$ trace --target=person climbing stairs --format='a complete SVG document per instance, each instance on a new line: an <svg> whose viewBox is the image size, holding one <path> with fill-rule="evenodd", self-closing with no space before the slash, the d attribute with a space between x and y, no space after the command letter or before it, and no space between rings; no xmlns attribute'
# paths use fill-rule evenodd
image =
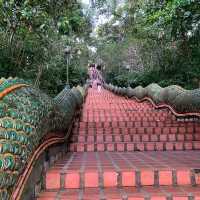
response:
<svg viewBox="0 0 200 200"><path fill-rule="evenodd" d="M37 200L124 200L200 200L200 124L196 121L180 121L167 109L156 109L148 102L139 103L132 99L128 99L116 95L106 90L104 90L100 93L90 88L83 107L80 119L74 123L70 141L68 145L68 152L65 157L57 162L47 171L46 175L45 190L38 196Z"/></svg>

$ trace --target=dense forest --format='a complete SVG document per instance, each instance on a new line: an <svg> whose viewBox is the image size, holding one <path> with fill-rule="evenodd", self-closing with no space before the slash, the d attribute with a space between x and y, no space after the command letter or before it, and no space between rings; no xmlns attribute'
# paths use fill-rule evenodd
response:
<svg viewBox="0 0 200 200"><path fill-rule="evenodd" d="M101 0L90 0L89 3L84 0L80 1L74 0L46 0L42 1L34 0L0 0L0 69L1 77L19 77L25 79L39 88L54 96L59 91L69 82L70 86L79 84L83 84L87 77L87 65L91 62L100 63L103 67L103 72L107 82L123 86L129 86L134 87L140 84L145 86L154 81L162 86L177 84L189 89L200 87L200 0ZM101 23L97 22L101 18Z"/></svg>
<svg viewBox="0 0 200 200"><path fill-rule="evenodd" d="M88 52L85 40L88 38L91 28L89 19L83 15L81 4L74 0L46 0L42 1L34 0L24 0L20 1L16 0L2 0L0 3L0 71L1 77L19 77L25 79L35 86L47 91L49 94L53 95L63 88L67 81L67 73L69 73L69 81L70 85L75 85L84 82L86 71L84 67L88 61ZM68 64L69 69L66 68Z"/></svg>
<svg viewBox="0 0 200 200"><path fill-rule="evenodd" d="M115 8L111 20L104 24L98 29L99 41L98 53L108 68L107 75L108 81L118 85L135 87L139 84L145 86L153 82L159 83L162 87L173 84L177 84L189 89L200 87L200 1L196 0L164 0L160 1L156 0L128 0L121 6ZM103 5L110 1L101 1Z"/></svg>

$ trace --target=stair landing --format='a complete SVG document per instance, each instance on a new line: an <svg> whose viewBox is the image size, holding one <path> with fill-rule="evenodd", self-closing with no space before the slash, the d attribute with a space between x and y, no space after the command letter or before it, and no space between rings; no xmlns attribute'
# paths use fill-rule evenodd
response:
<svg viewBox="0 0 200 200"><path fill-rule="evenodd" d="M50 191L42 193L38 199L39 200L53 200L57 199L62 200L188 200L192 199L196 200L200 200L200 193L199 188L197 188L189 186L173 187L167 186L163 186L158 188L147 186L142 188L130 187L116 188L118 187L110 188L94 188L78 189L74 189L55 191Z"/></svg>

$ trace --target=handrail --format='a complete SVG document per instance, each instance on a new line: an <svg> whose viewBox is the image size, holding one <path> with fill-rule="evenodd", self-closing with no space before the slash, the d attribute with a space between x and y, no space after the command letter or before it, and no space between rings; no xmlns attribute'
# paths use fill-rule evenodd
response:
<svg viewBox="0 0 200 200"><path fill-rule="evenodd" d="M1 182L0 199L10 199L13 194L14 187L25 181L28 177L28 174L31 173L31 167L43 150L49 147L49 145L63 141L66 136L58 135L53 137L49 134L55 131L60 132L64 132L69 129L77 109L79 109L83 102L87 89L87 87L75 87L68 91L61 92L57 101L51 98L39 90L27 84L24 80L16 78L11 78L7 79L0 79L0 125L1 129L0 136L2 138L0 152L0 174L2 178L6 180ZM23 187L20 187L20 191L15 191L15 197L23 191Z"/></svg>
<svg viewBox="0 0 200 200"><path fill-rule="evenodd" d="M188 116L195 117L193 116L200 117L200 113L191 113L193 112L189 113L190 112L183 113L179 113L175 111L173 107L167 104L160 104L156 105L151 98L146 97L142 99L141 100L136 97L131 97L134 98L137 102L141 103L145 101L146 101L150 102L153 106L154 108L158 109L167 108L177 117L186 117Z"/></svg>
<svg viewBox="0 0 200 200"><path fill-rule="evenodd" d="M127 88L123 88L119 87L109 84L105 84L104 87L109 90L115 93L120 95L125 96L128 98L133 98L137 100L138 102L149 101L154 107L158 109L161 108L168 108L175 116L180 117L200 117L200 89L192 90L186 90L182 88L179 86L174 85L163 88L161 87L157 84L151 84L144 88L140 86L139 86L135 88L134 89L129 87Z"/></svg>
<svg viewBox="0 0 200 200"><path fill-rule="evenodd" d="M5 89L4 91L0 92L0 99L1 99L8 94L17 89L24 87L28 87L28 85L26 84L18 84L14 85L10 87Z"/></svg>
<svg viewBox="0 0 200 200"><path fill-rule="evenodd" d="M37 148L37 149L34 153L27 166L24 172L23 173L20 177L18 182L16 183L17 187L13 192L11 196L11 199L14 200L20 200L23 190L28 179L32 171L34 165L37 160L42 153L50 146L54 144L63 143L65 141L65 137L60 137L62 138L56 137L58 138L54 137L56 138L51 138L47 140Z"/></svg>
<svg viewBox="0 0 200 200"><path fill-rule="evenodd" d="M69 128L66 135L65 133L63 137L59 137L59 136L58 134L53 134L53 137L47 138L45 138L44 142L39 146L32 156L28 164L25 169L23 175L22 173L19 179L17 184L16 185L17 187L13 192L11 196L11 199L14 200L20 200L21 198L22 193L24 189L25 185L29 178L32 171L34 165L37 160L42 153L49 147L55 144L67 142L67 140L69 137L72 130L72 129L75 119L74 119L72 123L71 123ZM47 134L47 136L52 134L50 133L51 134Z"/></svg>

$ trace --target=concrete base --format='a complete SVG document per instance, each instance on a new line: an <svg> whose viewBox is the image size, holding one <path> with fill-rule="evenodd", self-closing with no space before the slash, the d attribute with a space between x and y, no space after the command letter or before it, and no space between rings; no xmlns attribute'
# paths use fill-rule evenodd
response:
<svg viewBox="0 0 200 200"><path fill-rule="evenodd" d="M60 144L54 145L49 148L42 153L37 161L33 167L32 173L31 174L24 189L20 200L35 200L41 191L42 190L44 189L45 183L45 176L46 172L57 160L61 159L66 152L67 148L67 146L65 142L64 144Z"/></svg>

